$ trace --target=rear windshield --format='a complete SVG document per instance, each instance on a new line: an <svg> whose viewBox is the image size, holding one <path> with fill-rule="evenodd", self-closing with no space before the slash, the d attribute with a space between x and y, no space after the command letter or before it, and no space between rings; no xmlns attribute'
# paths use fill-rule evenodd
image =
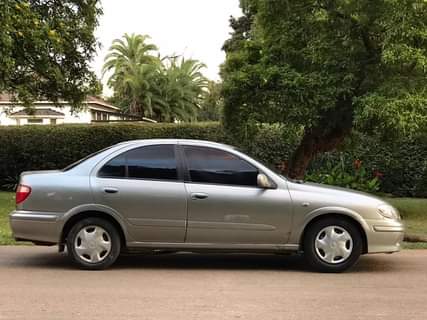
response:
<svg viewBox="0 0 427 320"><path fill-rule="evenodd" d="M74 168L87 160L105 151L110 149L115 146L109 146L109 147L102 149L91 154L69 165L62 170L63 171L65 172L70 170Z"/></svg>

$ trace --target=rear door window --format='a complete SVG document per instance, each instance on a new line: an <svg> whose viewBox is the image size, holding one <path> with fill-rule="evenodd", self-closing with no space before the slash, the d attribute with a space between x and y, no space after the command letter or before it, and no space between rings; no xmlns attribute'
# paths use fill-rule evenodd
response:
<svg viewBox="0 0 427 320"><path fill-rule="evenodd" d="M110 178L148 179L155 180L178 180L177 165L177 161L175 155L175 145L154 145L137 148L126 152L118 156L111 160L102 167L98 174L99 177Z"/></svg>

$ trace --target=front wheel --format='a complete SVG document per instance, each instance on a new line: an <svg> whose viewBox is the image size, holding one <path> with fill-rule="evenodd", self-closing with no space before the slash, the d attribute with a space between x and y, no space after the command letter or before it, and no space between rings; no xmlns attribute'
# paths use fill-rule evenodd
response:
<svg viewBox="0 0 427 320"><path fill-rule="evenodd" d="M363 244L361 235L357 227L352 222L334 217L319 220L313 223L306 232L303 245L304 249L304 255L309 264L315 269L321 272L342 272L353 266L358 260L362 252Z"/></svg>
<svg viewBox="0 0 427 320"><path fill-rule="evenodd" d="M71 229L67 237L67 249L70 257L76 265L83 269L92 270L96 270L105 269L111 266L117 259L120 253L121 244L119 234L116 228L109 222L103 219L97 218L87 218L76 223Z"/></svg>

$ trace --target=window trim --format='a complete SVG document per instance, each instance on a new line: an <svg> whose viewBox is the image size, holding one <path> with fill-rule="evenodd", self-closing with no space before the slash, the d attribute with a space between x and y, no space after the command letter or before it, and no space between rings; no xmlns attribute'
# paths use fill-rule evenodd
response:
<svg viewBox="0 0 427 320"><path fill-rule="evenodd" d="M179 149L180 155L182 159L184 170L184 183L189 184L197 184L217 186L233 187L244 188L249 188L253 189L266 190L256 185L252 186L248 185L234 184L228 184L209 182L199 182L191 181L191 177L188 164L187 158L185 154L185 147L196 147L201 148L212 149L228 153L254 167L258 170L258 174L265 174L272 183L277 187L275 182L257 166L244 159L238 155L228 150L224 150L220 148L216 148L212 146L208 146L187 144L179 144Z"/></svg>
<svg viewBox="0 0 427 320"><path fill-rule="evenodd" d="M168 144L153 144L138 146L126 150L114 155L113 157L109 157L106 161L104 160L97 171L95 177L99 179L129 180L147 181L164 182L176 182L180 183L184 182L184 180L181 172L180 160L178 156L177 144L170 143ZM108 163L116 158L121 156L126 153L139 149L149 147L153 147L156 146L172 146L173 148L176 163L177 175L177 179L165 179L145 178L141 178L129 177L128 165L125 166L125 177L118 177L100 176L100 172L104 167Z"/></svg>

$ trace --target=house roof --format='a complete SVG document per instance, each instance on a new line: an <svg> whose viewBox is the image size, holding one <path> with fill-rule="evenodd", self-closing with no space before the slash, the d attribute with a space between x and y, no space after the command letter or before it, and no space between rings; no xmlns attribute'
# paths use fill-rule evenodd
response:
<svg viewBox="0 0 427 320"><path fill-rule="evenodd" d="M95 104L110 108L117 110L121 110L120 108L113 105L109 103L103 99L98 97L92 96L88 96L86 100L86 103L89 104Z"/></svg>
<svg viewBox="0 0 427 320"><path fill-rule="evenodd" d="M122 112L120 108L113 105L103 99L99 97L92 96L88 96L84 102L88 107L88 109L96 111L107 112L111 114L123 116L128 117L134 119L139 119L146 122L157 123L157 121L148 118L136 116L128 114ZM44 100L34 102L34 109L32 114L28 114L23 110L11 114L11 117L25 117L32 116L39 117L44 116L51 117L62 117L66 116L62 113L51 109L48 107L56 107L58 106L49 101ZM3 106L19 107L19 102L13 101L11 94L5 93L0 93L0 107ZM68 102L64 101L58 101L59 106L66 106Z"/></svg>
<svg viewBox="0 0 427 320"><path fill-rule="evenodd" d="M29 113L25 110L22 110L12 113L10 117L35 117L48 116L53 117L51 116L64 117L65 115L66 114L47 108L39 108L32 110L34 112Z"/></svg>
<svg viewBox="0 0 427 320"><path fill-rule="evenodd" d="M113 105L101 98L93 96L88 96L84 103L88 105L89 107L97 105L115 110L120 110L120 108ZM12 100L12 95L11 95L7 93L0 93L0 105L8 105L16 103ZM45 100L41 100L39 101L35 101L34 105L38 105L42 104L44 105L49 104L53 105L53 103L49 101ZM63 105L68 103L65 101L58 101L58 104Z"/></svg>
<svg viewBox="0 0 427 320"><path fill-rule="evenodd" d="M0 100L1 102L10 101L11 99L11 95L10 95L6 93L0 93Z"/></svg>

